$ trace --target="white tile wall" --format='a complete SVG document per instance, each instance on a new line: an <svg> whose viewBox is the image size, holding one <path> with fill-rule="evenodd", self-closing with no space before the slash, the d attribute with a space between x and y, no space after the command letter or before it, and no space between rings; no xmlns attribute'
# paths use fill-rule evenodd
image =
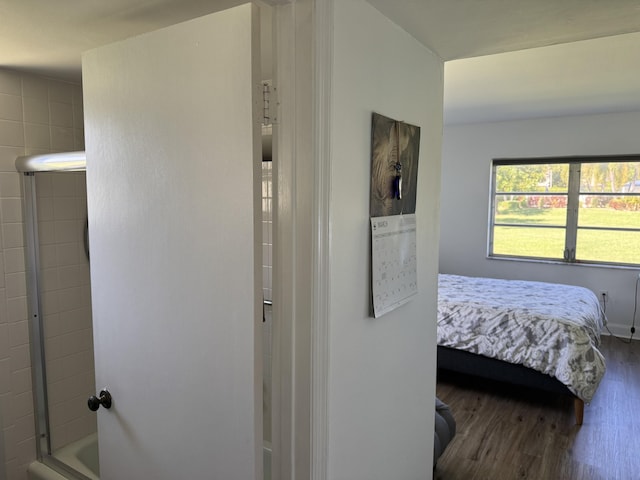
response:
<svg viewBox="0 0 640 480"><path fill-rule="evenodd" d="M265 306L265 321L263 324L263 437L266 442L271 442L271 397L272 387L271 360L272 356L271 349L272 306Z"/></svg>
<svg viewBox="0 0 640 480"><path fill-rule="evenodd" d="M21 95L22 83L22 79L20 75L18 75L11 71L0 70L0 93L2 93L19 96Z"/></svg>
<svg viewBox="0 0 640 480"><path fill-rule="evenodd" d="M23 112L21 98L20 96L4 94L0 94L0 119L15 121L20 122L23 120Z"/></svg>
<svg viewBox="0 0 640 480"><path fill-rule="evenodd" d="M20 176L15 170L15 158L20 155L42 153L57 150L83 150L82 95L81 86L0 69L0 417L0 433L4 438L0 443L0 449L4 444L4 455L0 454L0 479L6 468L6 480L27 480L26 467L36 457L30 357L28 333L26 291L23 252L24 246L20 184ZM74 433L85 427L71 421L66 431ZM75 338L79 345L86 347L87 335ZM81 288L82 298L89 299L88 289ZM64 279L68 283L74 283L72 272ZM66 369L75 370L65 364L60 375L66 374ZM50 229L49 238L55 239L55 229ZM72 253L65 251L60 254L68 259ZM58 308L61 302L57 299L52 304ZM61 303L68 306L66 297ZM55 214L51 206L50 215ZM75 272L79 276L85 273Z"/></svg>
<svg viewBox="0 0 640 480"><path fill-rule="evenodd" d="M272 300L272 267L273 263L272 252L273 234L272 230L273 214L273 162L262 162L262 214L263 238L262 242L263 264L263 295L265 300ZM271 368L271 346L272 306L264 305L265 321L263 325L263 422L263 434L266 441L271 441L271 385L272 381Z"/></svg>
<svg viewBox="0 0 640 480"><path fill-rule="evenodd" d="M0 145L19 147L24 146L25 132L24 126L22 122L4 120L0 120Z"/></svg>
<svg viewBox="0 0 640 480"><path fill-rule="evenodd" d="M272 170L273 161L262 161L262 215L263 237L262 241L263 249L263 295L266 300L272 299L272 238L273 205Z"/></svg>

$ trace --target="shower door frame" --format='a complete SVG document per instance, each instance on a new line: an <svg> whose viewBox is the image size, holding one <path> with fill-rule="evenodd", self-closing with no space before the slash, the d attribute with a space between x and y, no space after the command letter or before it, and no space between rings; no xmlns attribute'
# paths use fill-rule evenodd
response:
<svg viewBox="0 0 640 480"><path fill-rule="evenodd" d="M15 164L16 169L22 176L24 240L24 249L27 295L27 305L30 342L36 445L37 459L59 473L83 480L89 480L87 477L54 457L51 451L51 441L48 406L47 381L45 359L44 333L41 313L42 309L40 302L41 283L40 272L40 250L38 240L38 225L35 174L39 172L79 172L86 171L86 157L84 151L75 151L17 157Z"/></svg>

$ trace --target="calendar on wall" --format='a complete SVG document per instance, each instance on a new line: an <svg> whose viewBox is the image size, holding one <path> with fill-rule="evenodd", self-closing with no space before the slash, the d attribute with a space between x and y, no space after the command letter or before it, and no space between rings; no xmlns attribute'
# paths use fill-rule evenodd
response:
<svg viewBox="0 0 640 480"><path fill-rule="evenodd" d="M371 272L372 314L377 318L408 302L417 292L416 202L420 133L420 127L392 119L374 112L372 116L370 213L372 242Z"/></svg>
<svg viewBox="0 0 640 480"><path fill-rule="evenodd" d="M408 302L417 292L417 277L416 218L415 214L371 218L372 238L372 283L373 313L376 318Z"/></svg>

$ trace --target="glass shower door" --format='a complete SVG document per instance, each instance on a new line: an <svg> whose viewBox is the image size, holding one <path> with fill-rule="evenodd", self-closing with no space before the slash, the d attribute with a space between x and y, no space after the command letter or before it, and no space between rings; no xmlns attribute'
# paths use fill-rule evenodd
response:
<svg viewBox="0 0 640 480"><path fill-rule="evenodd" d="M84 171L70 172L29 172L25 177L25 212L27 259L30 280L28 294L32 320L32 356L38 420L39 455L45 463L74 477L92 479L99 477L96 415L87 408L87 396L95 390L95 377L88 249L86 239L87 217L86 176Z"/></svg>

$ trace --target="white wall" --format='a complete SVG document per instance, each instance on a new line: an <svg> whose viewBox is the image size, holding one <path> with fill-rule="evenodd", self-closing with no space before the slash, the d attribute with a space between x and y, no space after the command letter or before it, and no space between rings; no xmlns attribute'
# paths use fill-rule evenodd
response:
<svg viewBox="0 0 640 480"><path fill-rule="evenodd" d="M436 284L438 241L438 209L442 115L443 62L363 0L335 2L334 13L331 154L330 327L329 424L328 479L429 479L432 472L436 345ZM370 231L369 216L371 115L372 111L421 127L417 208L418 236L418 295L406 305L378 319L369 317L370 293Z"/></svg>
<svg viewBox="0 0 640 480"><path fill-rule="evenodd" d="M611 154L640 154L640 137L637 130L640 119L640 112L628 113L525 120L507 122L446 126L444 131L442 176L440 272L482 276L538 280L581 285L595 291L608 290L610 299L606 310L613 334L629 336L632 319L635 284L639 269L629 269L561 264L557 265L514 261L490 260L486 258L490 175L490 163L493 158L559 156Z"/></svg>

